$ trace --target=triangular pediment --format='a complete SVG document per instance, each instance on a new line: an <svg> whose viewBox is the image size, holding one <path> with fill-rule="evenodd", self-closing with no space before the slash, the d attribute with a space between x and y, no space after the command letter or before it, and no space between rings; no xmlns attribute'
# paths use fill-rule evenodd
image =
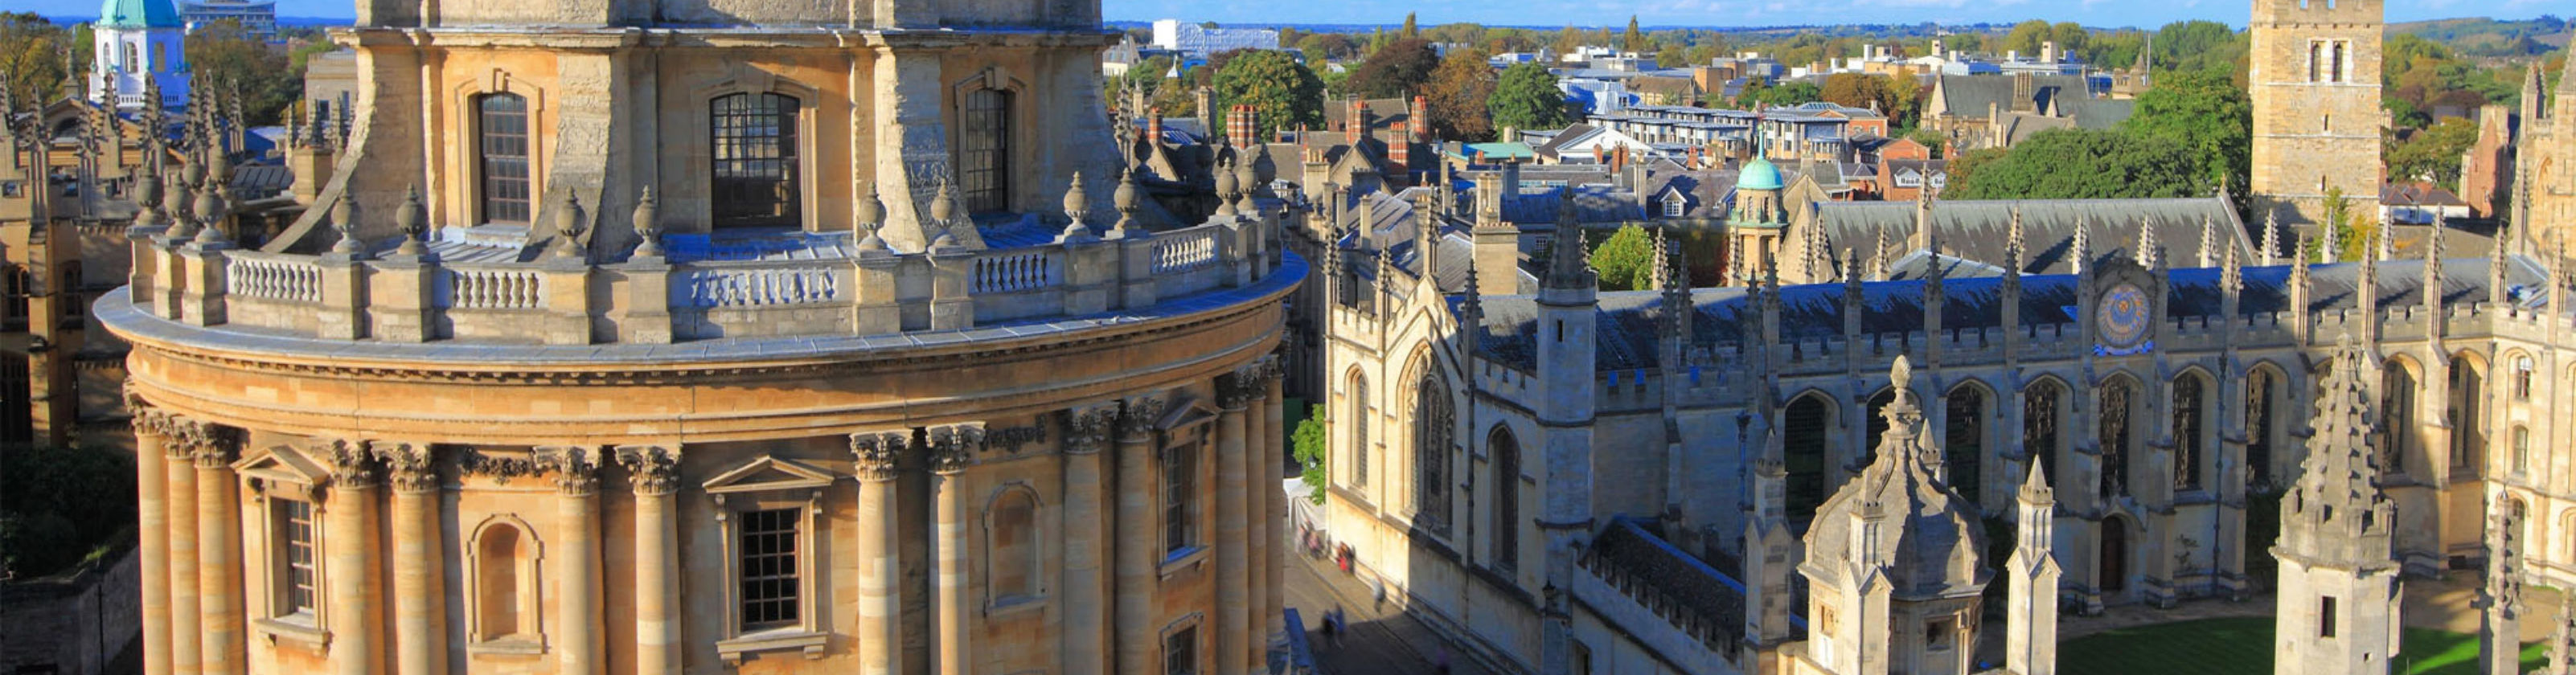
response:
<svg viewBox="0 0 2576 675"><path fill-rule="evenodd" d="M826 487L836 480L837 476L826 470L798 460L763 456L723 473L702 483L702 489L711 494Z"/></svg>
<svg viewBox="0 0 2576 675"><path fill-rule="evenodd" d="M231 465L235 472L246 477L311 485L327 482L330 472L325 466L290 446L280 445L272 448L266 453L240 459Z"/></svg>

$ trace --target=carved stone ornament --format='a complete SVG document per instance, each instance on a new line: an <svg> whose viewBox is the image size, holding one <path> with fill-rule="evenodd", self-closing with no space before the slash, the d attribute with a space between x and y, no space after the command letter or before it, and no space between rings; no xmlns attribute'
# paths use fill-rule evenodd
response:
<svg viewBox="0 0 2576 675"><path fill-rule="evenodd" d="M850 434L850 442L854 457L855 472L860 480L875 481L893 480L899 472L902 455L910 444L912 434L910 429L861 432Z"/></svg>
<svg viewBox="0 0 2576 675"><path fill-rule="evenodd" d="M1100 452L1108 443L1112 429L1118 418L1118 408L1114 403L1066 411L1066 435L1063 447L1066 453L1087 454Z"/></svg>
<svg viewBox="0 0 2576 675"><path fill-rule="evenodd" d="M233 440L237 437L230 429L210 422L190 421L173 438L172 443L186 449L194 460L195 466L201 469L220 469L229 467L237 457L238 443Z"/></svg>
<svg viewBox="0 0 2576 675"><path fill-rule="evenodd" d="M335 487L358 489L374 486L379 477L379 466L365 441L341 438L321 440L314 454L318 455L330 464L332 471L331 484Z"/></svg>
<svg viewBox="0 0 2576 675"><path fill-rule="evenodd" d="M1148 396L1129 400L1121 415L1118 430L1120 440L1143 440L1150 437L1154 426L1163 415L1165 403L1162 399Z"/></svg>
<svg viewBox="0 0 2576 675"><path fill-rule="evenodd" d="M510 479L536 475L540 470L538 462L531 457L505 455L468 448L462 452L459 458L459 468L469 474L492 477L498 483L506 485Z"/></svg>
<svg viewBox="0 0 2576 675"><path fill-rule="evenodd" d="M1008 453L1016 455L1028 444L1045 442L1047 434L1045 425L1030 425L988 429L985 440L987 447L998 447Z"/></svg>
<svg viewBox="0 0 2576 675"><path fill-rule="evenodd" d="M537 461L541 467L553 473L554 482L560 493L569 496L588 496L596 493L599 481L598 472L600 458L596 449L584 446L548 446L537 448Z"/></svg>
<svg viewBox="0 0 2576 675"><path fill-rule="evenodd" d="M1252 392L1261 388L1253 373L1253 366L1247 365L1234 372L1220 376L1215 384L1216 396L1219 407L1224 410L1239 412L1248 406L1252 397Z"/></svg>
<svg viewBox="0 0 2576 675"><path fill-rule="evenodd" d="M416 442L380 442L368 444L375 456L388 470L389 480L396 492L416 494L436 491L439 486L439 478L435 462L436 454L433 445Z"/></svg>
<svg viewBox="0 0 2576 675"><path fill-rule="evenodd" d="M638 495L668 495L676 490L678 483L678 459L676 454L666 447L649 445L629 445L616 448L618 464L629 473L630 488Z"/></svg>
<svg viewBox="0 0 2576 675"><path fill-rule="evenodd" d="M985 447L985 428L982 422L967 422L930 427L925 430L928 444L930 468L933 473L950 474L961 472L973 463L974 454Z"/></svg>

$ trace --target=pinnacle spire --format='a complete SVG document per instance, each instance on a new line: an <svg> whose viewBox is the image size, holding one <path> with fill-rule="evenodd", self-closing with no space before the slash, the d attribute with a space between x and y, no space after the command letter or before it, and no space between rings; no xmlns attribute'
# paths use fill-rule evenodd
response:
<svg viewBox="0 0 2576 675"><path fill-rule="evenodd" d="M1577 219L1575 193L1569 188L1560 188L1556 229L1544 286L1559 289L1592 289L1596 287L1596 273L1590 266L1581 227Z"/></svg>
<svg viewBox="0 0 2576 675"><path fill-rule="evenodd" d="M2260 265L2265 266L2271 266L2275 264L2275 257L2279 249L2279 236L2280 232L2277 209L2267 210L2263 229L2260 256Z"/></svg>
<svg viewBox="0 0 2576 675"><path fill-rule="evenodd" d="M2142 267L2154 269L2158 258L2157 251L2160 245L2156 237L2157 223L2151 218L2141 222L2134 259Z"/></svg>

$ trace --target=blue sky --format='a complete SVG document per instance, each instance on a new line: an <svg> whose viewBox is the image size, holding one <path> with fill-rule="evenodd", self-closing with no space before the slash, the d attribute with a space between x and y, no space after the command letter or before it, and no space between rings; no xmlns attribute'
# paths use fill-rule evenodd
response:
<svg viewBox="0 0 2576 675"><path fill-rule="evenodd" d="M2078 22L2095 27L2154 26L2181 19L2211 19L2242 26L2249 14L2249 0L1511 0L1414 0L1408 3L1379 0L1312 0L1283 4L1270 0L1104 0L1106 17L1115 20L1189 19L1236 23L1397 23L1408 10L1418 12L1423 25L1471 20L1491 25L1623 25L1631 13L1649 26L1785 25L1838 23L2015 22L2031 18ZM2576 0L2387 0L2390 21L2471 16L2522 19L2546 13L2576 15ZM352 0L279 0L279 13L294 16L349 17L354 12ZM50 16L84 16L96 13L97 0L10 0L13 10L31 9Z"/></svg>

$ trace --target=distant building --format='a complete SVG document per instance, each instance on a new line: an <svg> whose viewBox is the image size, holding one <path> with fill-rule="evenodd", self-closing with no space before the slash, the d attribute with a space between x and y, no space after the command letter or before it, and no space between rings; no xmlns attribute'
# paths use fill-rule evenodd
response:
<svg viewBox="0 0 2576 675"><path fill-rule="evenodd" d="M2135 109L2135 101L2099 97L2091 80L2082 76L2017 73L2009 75L1945 75L1934 78L1933 89L1922 114L1923 128L1943 134L1953 152L1990 148L2009 147L2040 131L2063 128L2108 129L2131 117Z"/></svg>
<svg viewBox="0 0 2576 675"><path fill-rule="evenodd" d="M2471 205L2452 192L2430 182L2413 182L2391 183L2383 186L2380 195L2380 222L2407 225L2429 225L2444 219L2464 219L2472 216Z"/></svg>
<svg viewBox="0 0 2576 675"><path fill-rule="evenodd" d="M250 35L266 38L276 35L276 20L275 3L268 1L228 0L210 0L206 2L193 2L183 3L182 10L187 30L192 33L204 26L221 20L233 20L243 26Z"/></svg>
<svg viewBox="0 0 2576 675"><path fill-rule="evenodd" d="M183 17L170 0L106 0L101 7L99 19L92 24L94 51L89 87L91 99L104 103L107 96L115 96L115 107L131 111L144 107L148 81L157 84L162 106L171 106L187 99L191 74L183 48Z"/></svg>
<svg viewBox="0 0 2576 675"><path fill-rule="evenodd" d="M1161 19L1153 23L1154 46L1178 52L1187 58L1205 58L1216 53L1239 49L1257 49L1274 50L1280 48L1278 31L1269 29L1209 28L1175 19Z"/></svg>

